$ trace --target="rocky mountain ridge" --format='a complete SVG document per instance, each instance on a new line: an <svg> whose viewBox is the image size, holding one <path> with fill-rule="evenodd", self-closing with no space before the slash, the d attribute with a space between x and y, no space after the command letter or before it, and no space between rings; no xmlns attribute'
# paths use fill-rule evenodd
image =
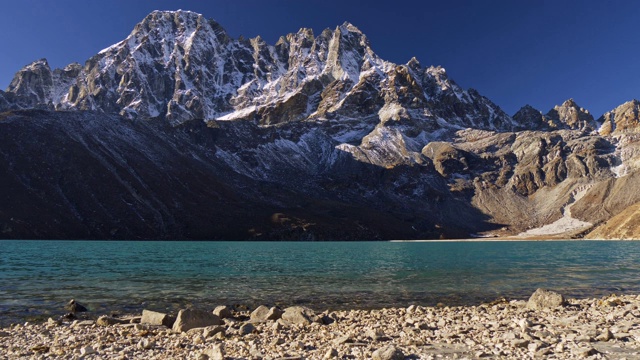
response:
<svg viewBox="0 0 640 360"><path fill-rule="evenodd" d="M400 66L378 58L365 35L349 22L315 36L309 28L284 36L273 46L260 39L232 39L218 23L188 11L154 12L145 18L126 39L98 53L85 63L52 70L43 58L20 70L4 93L0 91L0 173L4 181L4 207L0 209L0 229L5 237L79 238L368 239L457 237L532 234L544 226L548 236L580 236L640 201L634 190L638 158L638 100L628 102L597 119L570 99L545 114L527 105L511 117L473 89L465 90L452 81L442 67L423 67L415 58Z"/></svg>

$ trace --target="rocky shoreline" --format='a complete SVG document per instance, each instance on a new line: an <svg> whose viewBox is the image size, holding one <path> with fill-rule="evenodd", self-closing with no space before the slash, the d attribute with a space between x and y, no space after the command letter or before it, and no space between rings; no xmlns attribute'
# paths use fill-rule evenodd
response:
<svg viewBox="0 0 640 360"><path fill-rule="evenodd" d="M146 310L139 316L102 316L94 320L50 319L44 323L16 324L0 330L0 359L291 359L377 359L498 358L515 359L538 358L571 359L585 358L602 359L640 359L640 295L626 295L587 299L565 299L561 294L539 289L527 300L501 300L476 306L454 307L441 306L427 307L413 305L406 308L388 308L372 310L326 311L319 313L305 307L295 306L284 309L262 306L251 310L219 306L212 310L185 309L174 315Z"/></svg>

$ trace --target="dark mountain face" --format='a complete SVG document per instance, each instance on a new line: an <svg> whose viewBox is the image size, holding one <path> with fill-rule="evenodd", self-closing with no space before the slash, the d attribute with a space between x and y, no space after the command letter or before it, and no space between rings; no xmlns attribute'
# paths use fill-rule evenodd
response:
<svg viewBox="0 0 640 360"><path fill-rule="evenodd" d="M0 213L0 227L4 238L60 238L279 239L367 239L460 236L472 228L446 222L451 213L463 213L481 223L485 217L449 193L446 182L433 174L429 166L402 166L389 170L357 161L347 153L337 149L321 128L297 133L301 129L261 128L248 122L226 122L217 127L210 127L198 120L174 127L158 121L134 120L92 112L55 112L30 110L4 113L0 121L0 173L3 203Z"/></svg>
<svg viewBox="0 0 640 360"><path fill-rule="evenodd" d="M125 40L100 52L85 63L51 70L46 60L38 60L19 71L5 92L0 92L0 206L0 230L5 238L231 239L369 239L467 237L474 233L512 234L554 223L564 236L579 234L608 218L603 211L588 211L599 204L583 201L597 197L604 185L617 190L609 193L607 214L614 216L637 197L624 191L637 167L637 141L634 134L637 121L637 102L626 103L597 121L571 99L545 114L527 105L511 118L478 91L459 88L442 67L422 67L415 58L403 66L384 61L375 54L366 36L349 22L315 36L309 28L283 37L273 46L260 39L231 39L220 25L193 12L153 12L142 21Z"/></svg>

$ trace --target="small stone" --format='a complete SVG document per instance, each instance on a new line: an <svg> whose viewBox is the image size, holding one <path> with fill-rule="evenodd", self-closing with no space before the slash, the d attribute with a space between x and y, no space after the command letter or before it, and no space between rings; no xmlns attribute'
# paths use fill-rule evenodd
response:
<svg viewBox="0 0 640 360"><path fill-rule="evenodd" d="M352 338L350 336L346 335L339 337L334 340L333 339L333 344L337 346L338 345L347 344L345 343L350 343L354 342Z"/></svg>
<svg viewBox="0 0 640 360"><path fill-rule="evenodd" d="M245 323L240 327L239 331L241 335L246 335L250 334L254 331L256 330L255 326L250 323Z"/></svg>
<svg viewBox="0 0 640 360"><path fill-rule="evenodd" d="M65 306L65 310L69 311L72 313L82 312L86 312L87 308L81 304L77 302L76 301L75 299L71 299Z"/></svg>
<svg viewBox="0 0 640 360"><path fill-rule="evenodd" d="M527 308L534 310L539 310L556 308L565 305L566 302L564 298L561 294L551 291L539 288L532 295L527 303Z"/></svg>
<svg viewBox="0 0 640 360"><path fill-rule="evenodd" d="M630 337L631 335L630 333L624 332L617 332L619 333L615 333L614 336L615 339L620 339L624 340Z"/></svg>
<svg viewBox="0 0 640 360"><path fill-rule="evenodd" d="M118 324L122 324L129 323L129 321L127 320L118 319L116 318L104 315L105 316L101 316L96 320L96 324L99 326L109 326Z"/></svg>
<svg viewBox="0 0 640 360"><path fill-rule="evenodd" d="M535 357L538 358L544 358L551 353L551 349L549 347L545 347L535 352Z"/></svg>
<svg viewBox="0 0 640 360"><path fill-rule="evenodd" d="M140 340L137 345L138 348L146 350L151 349L155 347L155 342L145 338L145 339Z"/></svg>
<svg viewBox="0 0 640 360"><path fill-rule="evenodd" d="M601 341L605 342L610 340L614 337L611 331L607 328L599 335L596 338L597 341Z"/></svg>
<svg viewBox="0 0 640 360"><path fill-rule="evenodd" d="M142 316L131 316L129 317L123 317L122 320L126 320L127 321L131 324L141 323Z"/></svg>
<svg viewBox="0 0 640 360"><path fill-rule="evenodd" d="M31 351L38 353L46 353L50 351L50 347L45 345L37 345L33 347L32 346Z"/></svg>
<svg viewBox="0 0 640 360"><path fill-rule="evenodd" d="M195 345L199 345L204 343L205 342L205 338L201 335L197 335L193 340L193 342Z"/></svg>
<svg viewBox="0 0 640 360"><path fill-rule="evenodd" d="M72 325L72 327L76 328L81 327L86 327L93 326L95 323L95 321L91 320L77 321L76 319Z"/></svg>
<svg viewBox="0 0 640 360"><path fill-rule="evenodd" d="M576 342L581 343L587 343L592 341L592 340L589 336L583 335L579 335L573 340Z"/></svg>
<svg viewBox="0 0 640 360"><path fill-rule="evenodd" d="M55 320L52 318L48 318L47 323L48 326L53 327L61 325L61 321L59 320Z"/></svg>
<svg viewBox="0 0 640 360"><path fill-rule="evenodd" d="M557 343L554 349L554 352L559 353L563 353L564 351L564 344L562 343Z"/></svg>
<svg viewBox="0 0 640 360"><path fill-rule="evenodd" d="M205 328L200 327L198 328L192 328L185 332L187 336L192 337L196 336L197 335L203 335L204 330Z"/></svg>
<svg viewBox="0 0 640 360"><path fill-rule="evenodd" d="M519 339L515 339L517 340L512 341L513 346L517 348L526 348L529 344L529 340Z"/></svg>
<svg viewBox="0 0 640 360"><path fill-rule="evenodd" d="M85 346L87 347L82 347L80 350L81 355L83 356L90 355L95 353L95 350L90 346Z"/></svg>
<svg viewBox="0 0 640 360"><path fill-rule="evenodd" d="M172 329L176 332L185 332L193 328L204 327L216 325L221 325L220 318L208 311L193 309L184 309L179 311L178 315Z"/></svg>
<svg viewBox="0 0 640 360"><path fill-rule="evenodd" d="M208 356L210 360L224 360L225 353L223 348L221 344L217 344L212 347L202 352L206 355Z"/></svg>
<svg viewBox="0 0 640 360"><path fill-rule="evenodd" d="M525 331L533 325L532 322L527 319L522 318L518 323L518 324L522 331Z"/></svg>
<svg viewBox="0 0 640 360"><path fill-rule="evenodd" d="M404 355L402 351L393 346L388 346L379 349L373 352L372 357L373 360L404 360Z"/></svg>
<svg viewBox="0 0 640 360"><path fill-rule="evenodd" d="M213 310L213 314L217 316L222 319L232 318L233 316L231 309L227 306L223 305L219 306L218 306Z"/></svg>
<svg viewBox="0 0 640 360"><path fill-rule="evenodd" d="M282 330L283 328L283 326L281 322L277 321L271 326L271 328L274 332L278 332Z"/></svg>
<svg viewBox="0 0 640 360"><path fill-rule="evenodd" d="M370 328L365 332L365 336L368 337L374 341L378 341L384 338L384 334L382 331Z"/></svg>
<svg viewBox="0 0 640 360"><path fill-rule="evenodd" d="M326 352L323 358L323 359L327 360L337 358L339 355L338 351L336 349L332 348Z"/></svg>
<svg viewBox="0 0 640 360"><path fill-rule="evenodd" d="M249 349L249 353L253 359L262 359L264 356L260 350L254 345Z"/></svg>
<svg viewBox="0 0 640 360"><path fill-rule="evenodd" d="M590 347L578 347L572 351L573 355L577 356L579 358L584 358L593 355L595 355L597 352L594 348Z"/></svg>
<svg viewBox="0 0 640 360"><path fill-rule="evenodd" d="M141 316L140 323L158 326L163 325L170 328L172 327L175 321L175 318L167 314L153 311L144 309Z"/></svg>
<svg viewBox="0 0 640 360"><path fill-rule="evenodd" d="M225 330L224 326L221 326L217 325L219 326L214 326L206 327L203 332L203 336L206 338L212 337L217 334L222 332L223 334L225 331Z"/></svg>

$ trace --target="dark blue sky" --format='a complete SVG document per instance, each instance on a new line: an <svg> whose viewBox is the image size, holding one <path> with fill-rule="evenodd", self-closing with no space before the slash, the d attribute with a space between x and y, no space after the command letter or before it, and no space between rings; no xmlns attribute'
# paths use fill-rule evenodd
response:
<svg viewBox="0 0 640 360"><path fill-rule="evenodd" d="M179 8L198 12L216 20L234 37L260 35L273 45L278 37L305 27L313 28L316 33L348 21L359 27L370 39L373 48L383 59L404 64L415 55L423 65L442 65L456 82L465 88L474 87L511 114L527 103L545 112L568 98L573 98L597 117L624 102L640 96L640 1L630 0L548 0L449 0L445 1L417 0L413 1L289 0L117 0L99 1L77 0L1 0L0 27L0 88L6 88L16 71L34 60L45 57L52 67L60 67L75 61L82 63L102 49L125 38L139 21L152 10L174 10Z"/></svg>

